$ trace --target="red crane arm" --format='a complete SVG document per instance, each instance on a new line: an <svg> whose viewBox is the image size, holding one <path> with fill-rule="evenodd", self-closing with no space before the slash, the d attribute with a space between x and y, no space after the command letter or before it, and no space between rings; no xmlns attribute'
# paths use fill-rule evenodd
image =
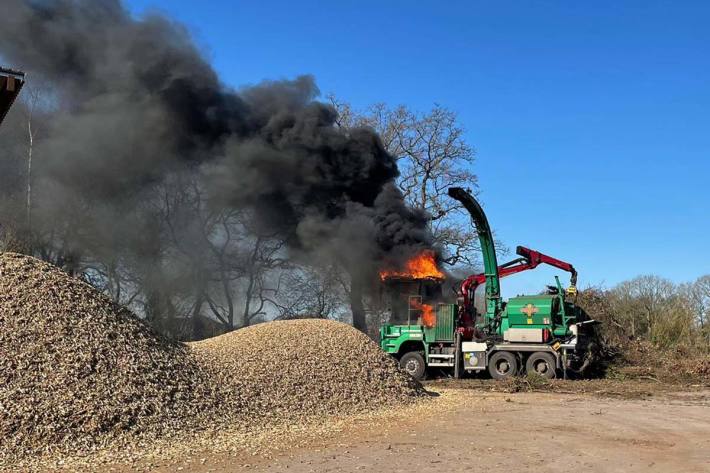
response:
<svg viewBox="0 0 710 473"><path fill-rule="evenodd" d="M577 278L577 272L571 264L544 254L540 252L521 246L517 246L516 253L522 257L506 263L498 267L499 277L504 277L524 271L536 268L540 264L544 263L571 273L571 285L575 287ZM485 282L485 274L481 273L472 275L465 279L461 285L461 294L464 299L464 306L468 308L477 286Z"/></svg>

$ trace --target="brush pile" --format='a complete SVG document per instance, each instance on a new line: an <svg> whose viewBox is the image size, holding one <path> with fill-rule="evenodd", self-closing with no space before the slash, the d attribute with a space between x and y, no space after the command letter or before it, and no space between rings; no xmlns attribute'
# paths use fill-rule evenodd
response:
<svg viewBox="0 0 710 473"><path fill-rule="evenodd" d="M88 454L96 450L137 446L142 441L181 435L225 426L244 425L251 429L326 414L337 415L404 403L423 393L421 386L405 373L367 337L346 324L321 320L299 320L261 324L188 346L162 338L125 309L117 305L90 286L37 259L10 253L0 253L0 467L42 455Z"/></svg>
<svg viewBox="0 0 710 473"><path fill-rule="evenodd" d="M602 323L596 327L594 343L590 347L593 362L589 370L585 375L594 378L605 377L628 380L639 379L678 385L696 384L705 385L710 384L710 348L700 340L693 345L679 341L667 347L654 343L643 337L636 337L617 321L617 314L608 293L595 288L589 288L579 292L577 303L593 318Z"/></svg>

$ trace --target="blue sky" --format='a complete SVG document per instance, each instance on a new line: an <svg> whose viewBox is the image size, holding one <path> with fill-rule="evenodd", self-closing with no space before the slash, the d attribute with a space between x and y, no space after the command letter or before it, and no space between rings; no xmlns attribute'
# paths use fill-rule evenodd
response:
<svg viewBox="0 0 710 473"><path fill-rule="evenodd" d="M624 2L340 1L336 2L129 0L127 6L138 15L155 9L184 22L228 85L239 86L270 79L291 78L304 73L314 74L323 94L333 93L360 108L379 101L427 110L436 102L457 112L478 157L474 170L479 176L484 206L498 235L512 249L519 243L574 263L580 273L580 286L595 284L610 285L642 273L655 273L679 282L710 273L710 27L710 2ZM537 291L559 271L539 270L504 280L505 295Z"/></svg>

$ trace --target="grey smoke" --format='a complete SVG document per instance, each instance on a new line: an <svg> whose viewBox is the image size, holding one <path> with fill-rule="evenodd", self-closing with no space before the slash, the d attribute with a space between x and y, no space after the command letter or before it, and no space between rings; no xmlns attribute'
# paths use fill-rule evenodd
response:
<svg viewBox="0 0 710 473"><path fill-rule="evenodd" d="M186 175L199 179L209 194L210 207L248 209L258 230L285 236L293 258L335 258L352 273L367 278L384 261L406 257L414 250L431 244L424 213L408 208L393 182L398 174L395 158L385 151L378 136L370 129L340 130L335 125L335 110L316 100L319 92L312 77L305 75L294 80L266 82L238 91L227 89L196 47L184 27L158 14L135 20L118 0L4 0L0 17L0 55L12 65L47 79L54 87L59 111L52 119L48 135L37 152L44 159L38 170L42 193L38 219L57 225L76 225L75 244L90 240L108 254L128 247L148 255L160 231L151 213L151 189Z"/></svg>

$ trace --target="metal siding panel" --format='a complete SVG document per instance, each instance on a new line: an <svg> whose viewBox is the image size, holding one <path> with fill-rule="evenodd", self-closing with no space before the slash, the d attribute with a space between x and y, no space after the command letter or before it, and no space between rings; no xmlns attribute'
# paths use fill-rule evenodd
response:
<svg viewBox="0 0 710 473"><path fill-rule="evenodd" d="M454 331L454 323L455 305L451 304L438 304L437 310L436 340L445 341L453 341Z"/></svg>

